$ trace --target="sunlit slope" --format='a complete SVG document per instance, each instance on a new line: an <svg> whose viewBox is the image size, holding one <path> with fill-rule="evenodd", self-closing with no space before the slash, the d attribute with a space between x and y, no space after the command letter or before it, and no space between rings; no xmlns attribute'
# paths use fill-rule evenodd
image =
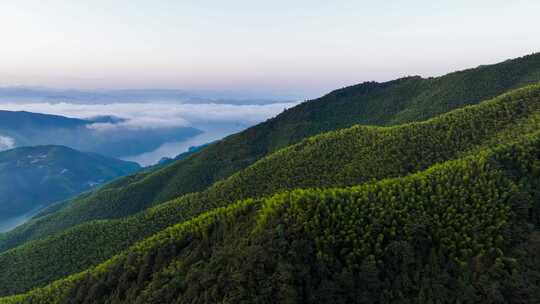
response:
<svg viewBox="0 0 540 304"><path fill-rule="evenodd" d="M296 188L331 187L341 187L355 185L378 179L402 176L428 168L434 164L474 154L486 148L513 141L534 133L540 129L540 84L515 91L477 105L459 109L424 122L392 127L370 127L356 126L348 129L330 132L307 139L298 144L276 152L203 192L184 196L125 219L92 222L75 227L55 236L26 244L8 251L0 255L0 263L7 266L0 268L0 293L5 295L28 290L75 272L81 271L110 257L135 242L173 224L187 220L213 208L224 206L241 199L254 198Z"/></svg>
<svg viewBox="0 0 540 304"><path fill-rule="evenodd" d="M187 193L202 191L215 182L226 178L278 149L298 142L307 137L328 131L346 128L356 124L389 125L426 119L453 109L494 97L511 89L540 81L540 53L500 63L453 73L441 77L425 79L418 77L410 77L383 83L369 82L337 90L323 97L303 103L263 123L211 145L199 152L162 169L146 173L120 181L100 191L70 203L6 236L0 238L0 249L4 250L29 240L42 238L78 224L97 219L110 219L124 217Z"/></svg>
<svg viewBox="0 0 540 304"><path fill-rule="evenodd" d="M260 199L249 199L207 212L195 218L164 230L125 251L97 267L20 296L0 300L4 303L323 303L392 303L397 302L432 303L536 303L539 299L539 283L540 265L530 263L540 258L538 234L534 227L539 224L540 150L540 138L538 133L519 142L481 151L474 155L436 165L425 171L404 177L373 182L350 188L309 190L295 190Z"/></svg>

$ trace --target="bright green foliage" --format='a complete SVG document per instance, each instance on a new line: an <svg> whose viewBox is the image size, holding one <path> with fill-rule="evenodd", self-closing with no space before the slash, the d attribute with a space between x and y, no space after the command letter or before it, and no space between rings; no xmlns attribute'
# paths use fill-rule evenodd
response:
<svg viewBox="0 0 540 304"><path fill-rule="evenodd" d="M91 195L75 200L61 209L29 224L0 239L0 249L6 250L29 240L42 238L78 224L97 219L121 218L185 194L204 190L216 181L222 180L247 167L270 153L310 136L359 124L389 125L426 119L453 109L492 98L509 90L540 81L540 53L493 65L480 67L435 78L423 79L419 77L410 77L383 83L369 82L335 91L321 98L303 103L261 124L211 145L199 152L162 169L137 175L111 185Z"/></svg>
<svg viewBox="0 0 540 304"><path fill-rule="evenodd" d="M539 263L525 269L532 260L540 258L537 239L531 225L539 209L533 203L537 198L534 190L540 186L540 135L536 134L518 143L480 152L476 155L438 165L417 174L341 189L297 190L255 200L250 199L210 211L189 221L168 228L97 267L20 296L1 299L0 303L324 303L536 303L539 299Z"/></svg>
<svg viewBox="0 0 540 304"><path fill-rule="evenodd" d="M389 177L400 176L423 170L436 163L458 158L462 156L499 143L518 139L539 129L540 86L531 86L478 105L458 110L427 121L388 128L372 127L356 127L320 135L279 151L259 161L250 167L211 187L206 191L185 196L125 219L93 222L78 226L46 239L25 244L0 255L0 264L9 266L0 268L0 293L5 294L25 291L32 287L41 286L56 279L85 269L107 259L133 243L176 223L184 221L213 208L223 206L240 199L255 198L294 188L329 187L343 187Z"/></svg>

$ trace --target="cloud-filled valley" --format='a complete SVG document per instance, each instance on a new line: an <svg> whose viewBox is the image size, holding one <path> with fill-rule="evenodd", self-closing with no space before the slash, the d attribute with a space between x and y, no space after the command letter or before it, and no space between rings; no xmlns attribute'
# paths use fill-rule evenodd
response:
<svg viewBox="0 0 540 304"><path fill-rule="evenodd" d="M15 147L15 143L14 139L8 136L1 136L0 134L0 151L11 149L14 147Z"/></svg>
<svg viewBox="0 0 540 304"><path fill-rule="evenodd" d="M276 103L261 105L239 105L210 103L206 104L182 104L138 103L94 104L48 103L29 103L25 104L7 103L1 103L0 109L12 111L24 111L60 115L77 118L88 118L106 115L110 115L122 118L124 120L113 125L131 128L151 128L184 127L189 126L199 128L203 125L214 123L238 123L244 125L252 125L276 115L285 109L294 106L296 103ZM112 127L112 123L104 122L91 125L97 129Z"/></svg>
<svg viewBox="0 0 540 304"><path fill-rule="evenodd" d="M190 147L204 144L219 139L277 115L285 109L293 106L297 103L275 103L259 105L243 105L208 103L192 104L164 103L131 103L87 104L35 102L22 104L18 103L0 103L0 110L19 111L57 115L94 121L87 124L73 133L56 129L50 132L43 132L32 140L20 141L21 137L11 138L10 133L0 132L0 151L23 145L50 144L61 144L85 151L90 151L137 162L143 165L153 165L163 157L173 157L185 151Z"/></svg>

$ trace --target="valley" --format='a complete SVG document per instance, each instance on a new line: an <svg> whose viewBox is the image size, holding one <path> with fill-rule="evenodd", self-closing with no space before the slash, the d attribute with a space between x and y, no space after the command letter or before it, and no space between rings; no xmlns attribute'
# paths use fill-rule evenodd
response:
<svg viewBox="0 0 540 304"><path fill-rule="evenodd" d="M495 286L500 298L507 300L517 295L534 303L538 289L535 279L540 272L534 238L539 223L538 194L540 111L540 54L534 54L496 64L452 73L436 78L409 77L383 83L369 82L337 90L322 97L299 104L262 123L193 150L186 155L114 181L99 188L41 211L33 220L0 236L0 289L0 303L167 303L172 301L210 303L229 301L270 302L276 295L280 302L293 301L323 303L365 301L441 301L441 295L447 295L452 302L475 302L492 297L486 286ZM443 282L435 294L431 281Z"/></svg>
<svg viewBox="0 0 540 304"><path fill-rule="evenodd" d="M0 11L0 304L540 304L540 4L538 0L502 1L353 1L349 0L271 1L143 1L1 0Z"/></svg>

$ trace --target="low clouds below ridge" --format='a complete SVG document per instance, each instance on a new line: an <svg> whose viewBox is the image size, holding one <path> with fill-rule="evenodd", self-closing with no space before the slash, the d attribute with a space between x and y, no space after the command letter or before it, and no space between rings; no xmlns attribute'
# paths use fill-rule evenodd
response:
<svg viewBox="0 0 540 304"><path fill-rule="evenodd" d="M14 148L15 146L15 141L13 138L6 136L0 136L0 151L2 151Z"/></svg>
<svg viewBox="0 0 540 304"><path fill-rule="evenodd" d="M64 103L33 103L23 104L1 103L0 110L21 111L60 115L77 118L88 118L106 115L117 116L125 120L114 124L106 122L95 123L90 127L98 130L117 127L136 128L158 128L191 126L197 128L198 124L218 123L222 122L233 123L237 122L248 125L253 125L278 114L287 108L294 106L297 103L278 103L262 105L236 105L207 103L209 104L154 104L142 103L108 104L91 105Z"/></svg>

